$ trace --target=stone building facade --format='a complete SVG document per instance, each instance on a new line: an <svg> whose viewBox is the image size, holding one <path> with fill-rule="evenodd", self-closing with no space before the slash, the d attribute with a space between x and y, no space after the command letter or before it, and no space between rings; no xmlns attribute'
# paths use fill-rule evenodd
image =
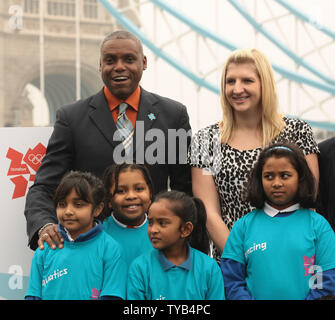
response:
<svg viewBox="0 0 335 320"><path fill-rule="evenodd" d="M0 126L34 126L33 115L33 108L36 108L36 101L32 102L28 95L26 84L30 84L41 89L40 76L42 67L44 71L44 91L47 102L51 126L54 122L56 109L62 105L75 101L77 97L76 92L76 62L78 41L76 46L76 21L79 21L80 47L80 98L84 98L98 91L102 86L99 71L99 64L100 44L104 36L115 30L121 28L114 19L97 0L1 0L0 5ZM120 9L124 8L123 13L139 25L136 9L129 8L129 0L114 1ZM40 12L41 1L43 1L44 11L42 23ZM76 20L76 4L79 8L80 20ZM40 57L44 62L41 67Z"/></svg>

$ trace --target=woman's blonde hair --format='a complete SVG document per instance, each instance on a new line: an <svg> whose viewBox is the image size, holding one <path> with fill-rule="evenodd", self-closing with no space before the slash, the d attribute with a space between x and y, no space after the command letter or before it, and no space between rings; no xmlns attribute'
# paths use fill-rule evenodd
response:
<svg viewBox="0 0 335 320"><path fill-rule="evenodd" d="M233 52L226 61L222 74L221 83L221 93L220 97L223 114L223 117L219 124L221 133L221 142L226 144L231 136L234 125L234 119L233 110L225 95L226 77L228 66L232 63L239 64L248 63L252 63L255 65L261 84L261 88L262 92L261 97L261 111L262 113L261 122L263 137L263 147L267 146L280 132L285 125L283 117L278 110L278 101L275 82L271 65L263 53L256 49L241 49Z"/></svg>

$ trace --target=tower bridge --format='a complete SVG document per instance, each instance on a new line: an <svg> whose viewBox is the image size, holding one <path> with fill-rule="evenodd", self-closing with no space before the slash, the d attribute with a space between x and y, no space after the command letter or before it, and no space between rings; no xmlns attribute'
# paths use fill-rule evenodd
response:
<svg viewBox="0 0 335 320"><path fill-rule="evenodd" d="M0 126L24 126L47 125L54 123L56 109L62 105L73 102L77 99L87 97L101 88L102 84L99 72L99 46L103 37L120 26L112 16L95 0L1 0L0 8ZM117 4L118 8L126 8L123 13L138 25L140 24L134 13L135 8L127 9L129 0L119 0ZM33 91L34 86L45 95L46 102L45 106L40 102L34 102ZM34 119L34 114L43 113L47 115L40 121Z"/></svg>

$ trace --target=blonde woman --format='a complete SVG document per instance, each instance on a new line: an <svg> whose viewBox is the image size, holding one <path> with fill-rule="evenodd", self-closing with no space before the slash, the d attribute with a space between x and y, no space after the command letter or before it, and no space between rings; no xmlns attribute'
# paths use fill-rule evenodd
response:
<svg viewBox="0 0 335 320"><path fill-rule="evenodd" d="M250 204L243 200L244 186L253 167L262 149L269 144L277 142L287 142L294 143L303 151L310 168L314 175L317 185L319 177L317 154L319 151L310 126L302 120L286 118L279 113L276 89L272 68L267 58L258 49L244 49L233 52L228 59L222 72L221 89L221 102L223 117L221 121L200 130L194 135L189 155L189 162L192 167L192 185L194 196L200 198L205 204L208 216L207 223L207 229L216 247L215 257L219 257L223 249L232 226L235 221L253 209Z"/></svg>

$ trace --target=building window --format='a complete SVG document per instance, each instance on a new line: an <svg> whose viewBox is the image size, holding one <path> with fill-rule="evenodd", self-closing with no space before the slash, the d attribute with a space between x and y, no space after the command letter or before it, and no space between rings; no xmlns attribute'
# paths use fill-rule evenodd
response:
<svg viewBox="0 0 335 320"><path fill-rule="evenodd" d="M25 13L38 14L39 12L39 0L24 0L24 11Z"/></svg>
<svg viewBox="0 0 335 320"><path fill-rule="evenodd" d="M97 19L98 17L98 7L97 0L83 0L84 2L83 1L84 8L83 13L84 11L84 17L90 19Z"/></svg>
<svg viewBox="0 0 335 320"><path fill-rule="evenodd" d="M42 0L46 2L46 9L47 15L52 16L56 16L75 17L76 13L76 0ZM98 19L98 0L81 0L82 6L82 13L84 18L89 19ZM24 0L24 12L32 14L39 14L39 4L41 0Z"/></svg>
<svg viewBox="0 0 335 320"><path fill-rule="evenodd" d="M49 0L48 3L47 7L47 11L48 15L55 16L59 16L74 17L75 15L75 0Z"/></svg>

